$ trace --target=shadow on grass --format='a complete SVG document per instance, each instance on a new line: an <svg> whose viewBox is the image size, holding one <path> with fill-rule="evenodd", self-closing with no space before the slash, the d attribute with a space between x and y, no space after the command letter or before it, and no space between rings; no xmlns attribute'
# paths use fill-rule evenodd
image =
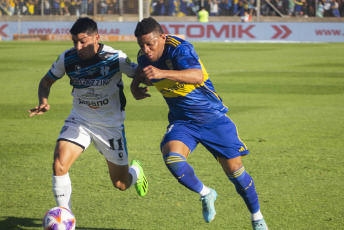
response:
<svg viewBox="0 0 344 230"><path fill-rule="evenodd" d="M43 220L39 219L28 218L12 217L0 217L0 229L3 230L25 230L29 228L33 228L42 229L42 225L36 223L39 223ZM120 230L122 229L112 228L94 228L82 227L78 227L75 229L96 230Z"/></svg>

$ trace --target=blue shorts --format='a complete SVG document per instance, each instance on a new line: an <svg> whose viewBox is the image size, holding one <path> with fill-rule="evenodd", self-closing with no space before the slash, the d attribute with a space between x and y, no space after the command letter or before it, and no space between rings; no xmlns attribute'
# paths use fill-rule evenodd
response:
<svg viewBox="0 0 344 230"><path fill-rule="evenodd" d="M195 149L198 143L201 143L206 149L212 153L215 158L220 157L230 159L240 156L250 154L246 146L240 139L237 132L237 128L230 118L225 115L213 122L207 124L203 124L197 123L190 121L176 121L171 123L168 127L164 137L161 143L161 150L165 143L170 141L177 140L182 142L187 145L191 152Z"/></svg>

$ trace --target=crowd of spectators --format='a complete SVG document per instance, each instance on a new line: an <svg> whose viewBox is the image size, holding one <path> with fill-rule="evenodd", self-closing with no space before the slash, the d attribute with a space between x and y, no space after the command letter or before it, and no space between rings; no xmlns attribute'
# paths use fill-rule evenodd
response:
<svg viewBox="0 0 344 230"><path fill-rule="evenodd" d="M0 0L0 15L68 15L74 15L78 16L100 14L119 14L119 0ZM202 4L209 13L209 17L222 16L238 16L242 17L245 15L253 16L257 15L257 0L166 0L151 0L151 15L162 16L197 16ZM344 0L260 0L260 16L280 16L329 17L344 17ZM138 4L136 0L122 1L128 3L135 1ZM94 4L96 4L96 8L94 10ZM132 7L135 7L137 12L137 5Z"/></svg>
<svg viewBox="0 0 344 230"><path fill-rule="evenodd" d="M118 14L119 12L118 0L58 0L0 0L0 15L40 15L63 15L67 16L72 15L80 16L85 15L94 15L94 4L96 1L97 7L97 14Z"/></svg>
<svg viewBox="0 0 344 230"><path fill-rule="evenodd" d="M191 15L195 16L201 8L201 2L203 2L205 9L209 12L209 16L239 16L243 17L246 13L251 16L257 15L257 0L205 0L201 1L197 0L152 0L152 15L178 16ZM325 17L344 17L344 0L260 0L260 16L302 16L306 17L310 16Z"/></svg>

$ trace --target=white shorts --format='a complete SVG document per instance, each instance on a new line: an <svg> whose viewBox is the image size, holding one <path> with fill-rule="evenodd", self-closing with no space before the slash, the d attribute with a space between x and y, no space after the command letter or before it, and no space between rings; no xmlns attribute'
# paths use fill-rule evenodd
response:
<svg viewBox="0 0 344 230"><path fill-rule="evenodd" d="M68 141L77 145L86 150L93 140L94 145L99 152L109 161L117 165L128 165L128 155L125 134L124 125L117 127L106 127L87 123L78 118L78 117L71 114L65 121L64 125L61 130L60 134L57 141L64 140Z"/></svg>

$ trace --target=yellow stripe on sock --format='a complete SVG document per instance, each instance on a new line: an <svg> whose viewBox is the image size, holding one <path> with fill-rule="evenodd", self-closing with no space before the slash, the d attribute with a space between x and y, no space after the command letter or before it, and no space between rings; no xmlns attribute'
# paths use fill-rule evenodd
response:
<svg viewBox="0 0 344 230"><path fill-rule="evenodd" d="M228 175L229 178L235 178L240 176L241 175L242 175L245 170L244 166L242 166L242 167L231 174Z"/></svg>

